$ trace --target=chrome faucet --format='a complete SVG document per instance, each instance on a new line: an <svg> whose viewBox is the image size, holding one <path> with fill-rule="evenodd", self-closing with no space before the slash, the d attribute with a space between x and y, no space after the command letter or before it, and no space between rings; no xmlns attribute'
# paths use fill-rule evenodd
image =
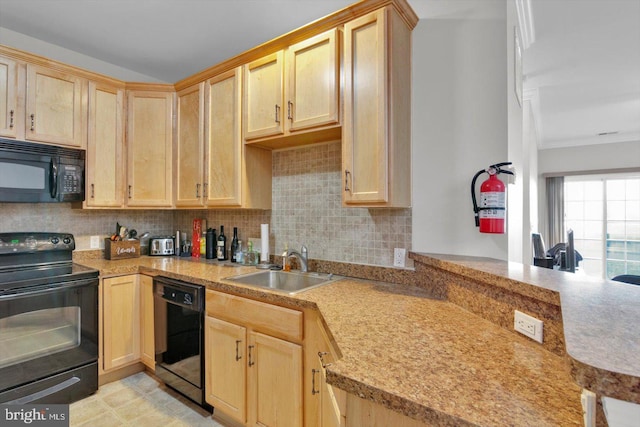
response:
<svg viewBox="0 0 640 427"><path fill-rule="evenodd" d="M292 249L289 249L286 254L286 258L294 257L298 258L299 262L300 262L301 266L300 265L301 272L308 272L308 252L307 247L303 245L301 248L300 252Z"/></svg>

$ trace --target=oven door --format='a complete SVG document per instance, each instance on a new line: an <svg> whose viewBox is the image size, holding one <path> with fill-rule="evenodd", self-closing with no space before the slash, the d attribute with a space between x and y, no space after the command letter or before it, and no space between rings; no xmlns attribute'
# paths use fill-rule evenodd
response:
<svg viewBox="0 0 640 427"><path fill-rule="evenodd" d="M61 283L33 286L8 294L0 295L0 402L12 402L27 392L15 392L26 384L45 380L46 389L30 386L28 390L36 395L31 401L20 400L19 403L37 402L50 403L66 403L56 398L47 398L47 393L71 396L78 393L79 389L86 389L81 394L88 395L97 390L98 326L98 279L92 278ZM78 369L80 378L61 374ZM60 377L59 384L51 384L51 378ZM87 366L92 364L96 367L90 369L90 375L87 374Z"/></svg>

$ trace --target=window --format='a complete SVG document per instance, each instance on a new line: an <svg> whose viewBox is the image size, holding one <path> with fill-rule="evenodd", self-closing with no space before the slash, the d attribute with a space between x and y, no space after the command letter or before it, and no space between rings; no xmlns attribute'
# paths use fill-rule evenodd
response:
<svg viewBox="0 0 640 427"><path fill-rule="evenodd" d="M565 229L573 229L576 249L584 259L579 265L587 274L610 279L621 274L631 274L640 275L640 174L619 174L565 177L564 187Z"/></svg>

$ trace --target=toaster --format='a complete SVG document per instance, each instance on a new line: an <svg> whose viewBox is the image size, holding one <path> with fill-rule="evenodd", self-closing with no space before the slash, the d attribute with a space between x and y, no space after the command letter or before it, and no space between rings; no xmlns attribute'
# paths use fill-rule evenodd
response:
<svg viewBox="0 0 640 427"><path fill-rule="evenodd" d="M173 236L157 236L149 238L149 256L170 256L175 254L175 241Z"/></svg>

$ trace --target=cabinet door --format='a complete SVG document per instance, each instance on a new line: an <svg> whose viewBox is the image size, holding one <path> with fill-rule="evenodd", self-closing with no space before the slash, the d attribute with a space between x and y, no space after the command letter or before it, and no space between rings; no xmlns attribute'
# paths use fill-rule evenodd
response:
<svg viewBox="0 0 640 427"><path fill-rule="evenodd" d="M141 322L141 359L144 364L151 369L155 371L155 354L154 331L154 306L153 283L153 278L145 275L139 275L140 282Z"/></svg>
<svg viewBox="0 0 640 427"><path fill-rule="evenodd" d="M207 81L208 124L207 135L207 206L240 206L242 201L242 158L243 144L241 134L241 97L242 67L237 68Z"/></svg>
<svg viewBox="0 0 640 427"><path fill-rule="evenodd" d="M208 316L205 316L205 393L206 401L220 411L238 421L242 423L246 423L246 375L247 357L246 328Z"/></svg>
<svg viewBox="0 0 640 427"><path fill-rule="evenodd" d="M287 96L286 115L288 130L292 132L324 125L338 123L339 87L339 54L338 31L334 29L291 46L287 50L286 64L287 68Z"/></svg>
<svg viewBox="0 0 640 427"><path fill-rule="evenodd" d="M27 64L26 139L78 147L83 147L83 122L82 91L85 80L67 73L60 72L33 65Z"/></svg>
<svg viewBox="0 0 640 427"><path fill-rule="evenodd" d="M89 108L86 180L86 199L85 203L87 207L122 207L124 203L124 171L125 167L123 153L124 134L123 130L124 98L124 89L112 87L106 85L89 82Z"/></svg>
<svg viewBox="0 0 640 427"><path fill-rule="evenodd" d="M338 389L334 389L326 380L326 370L324 366L322 366L317 373L319 379L318 390L320 401L320 426L325 427L339 427L344 424L341 414L341 409L339 401L340 397L344 397L343 401L346 400L346 396L341 396L344 392ZM347 405L344 402L343 407Z"/></svg>
<svg viewBox="0 0 640 427"><path fill-rule="evenodd" d="M279 339L255 332L249 332L248 363L249 425L274 426L302 426L303 417L302 392L302 346Z"/></svg>
<svg viewBox="0 0 640 427"><path fill-rule="evenodd" d="M343 203L360 206L411 207L411 30L397 12L392 7L386 7L347 23L344 28L345 70L343 145L343 166L345 185L343 192Z"/></svg>
<svg viewBox="0 0 640 427"><path fill-rule="evenodd" d="M283 69L283 52L279 51L244 66L244 77L243 116L244 136L245 140L283 134Z"/></svg>
<svg viewBox="0 0 640 427"><path fill-rule="evenodd" d="M173 94L164 92L142 91L133 91L128 93L127 159L128 175L127 198L127 205L135 207L172 207L172 124Z"/></svg>
<svg viewBox="0 0 640 427"><path fill-rule="evenodd" d="M176 206L202 206L204 198L203 166L204 158L204 82L183 90L178 93L177 110L177 127L176 131L177 141L177 165Z"/></svg>
<svg viewBox="0 0 640 427"><path fill-rule="evenodd" d="M345 189L344 193L345 202L386 202L388 193L387 180L387 144L385 120L385 113L388 100L386 91L385 54L385 18L384 9L345 24L345 113L343 131L343 161L345 177Z"/></svg>
<svg viewBox="0 0 640 427"><path fill-rule="evenodd" d="M124 276L104 279L103 284L103 349L104 355L103 359L105 371L140 360L140 297L138 275L128 275Z"/></svg>
<svg viewBox="0 0 640 427"><path fill-rule="evenodd" d="M17 66L16 62L7 58L0 57L0 136L16 138L17 134L17 97L18 79Z"/></svg>

